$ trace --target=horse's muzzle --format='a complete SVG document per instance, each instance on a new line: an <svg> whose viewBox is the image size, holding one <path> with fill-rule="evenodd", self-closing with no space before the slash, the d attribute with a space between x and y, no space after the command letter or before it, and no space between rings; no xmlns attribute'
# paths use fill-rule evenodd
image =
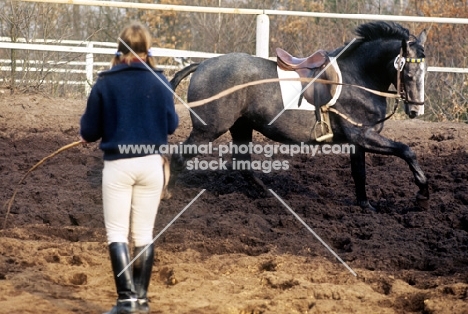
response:
<svg viewBox="0 0 468 314"><path fill-rule="evenodd" d="M410 111L410 113L408 115L410 119L415 119L413 118L417 117L417 111Z"/></svg>
<svg viewBox="0 0 468 314"><path fill-rule="evenodd" d="M424 103L418 104L417 105L406 102L405 103L405 113L410 117L408 118L413 119L418 116L424 114Z"/></svg>

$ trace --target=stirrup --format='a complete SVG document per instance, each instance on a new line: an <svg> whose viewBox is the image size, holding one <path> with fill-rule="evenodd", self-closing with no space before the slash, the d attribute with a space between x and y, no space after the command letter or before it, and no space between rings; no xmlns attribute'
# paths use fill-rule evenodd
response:
<svg viewBox="0 0 468 314"><path fill-rule="evenodd" d="M329 124L324 121L316 121L316 122L314 126L314 132L315 140L318 142L322 142L332 138L333 136L333 134L329 125ZM321 130L320 134L322 134L321 136L317 137L317 128L319 125Z"/></svg>

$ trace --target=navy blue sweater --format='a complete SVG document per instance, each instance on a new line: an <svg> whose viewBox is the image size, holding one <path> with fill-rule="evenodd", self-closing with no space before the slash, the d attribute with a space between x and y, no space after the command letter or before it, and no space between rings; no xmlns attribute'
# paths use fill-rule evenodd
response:
<svg viewBox="0 0 468 314"><path fill-rule="evenodd" d="M86 110L81 119L81 137L88 142L93 142L101 139L100 147L104 152L104 160L112 160L150 155L150 152L120 153L119 145L158 145L167 144L167 136L175 131L178 125L178 117L175 111L172 92L143 64L136 62L129 64L118 64L108 71L100 73L96 83L93 87L88 100ZM170 87L168 81L160 71L154 71L158 77Z"/></svg>

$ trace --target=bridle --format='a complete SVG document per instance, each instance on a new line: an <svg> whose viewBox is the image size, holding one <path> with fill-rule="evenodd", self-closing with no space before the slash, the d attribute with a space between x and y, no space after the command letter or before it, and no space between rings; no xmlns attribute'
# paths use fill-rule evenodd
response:
<svg viewBox="0 0 468 314"><path fill-rule="evenodd" d="M402 100L407 104L414 105L424 105L424 102L418 102L409 100L408 93L406 87L404 76L402 73L407 63L424 63L426 58L412 58L403 56L403 48L400 49L400 54L396 57L394 62L394 66L397 71L397 87L396 85L397 92Z"/></svg>
<svg viewBox="0 0 468 314"><path fill-rule="evenodd" d="M330 111L335 113L343 118L349 122L357 126L374 126L379 124L391 118L395 114L399 104L401 100L407 105L424 105L424 102L418 102L410 100L409 99L404 77L402 73L407 63L421 63L425 62L425 58L412 58L403 56L403 47L401 46L399 55L395 58L394 62L394 66L397 71L397 83L396 90L395 94L390 94L382 92L375 91L371 91L372 93L386 97L395 99L395 104L393 110L390 114L370 125L366 125L352 121L350 118L333 108L326 108Z"/></svg>
<svg viewBox="0 0 468 314"><path fill-rule="evenodd" d="M394 62L394 66L397 71L397 78L396 95L391 98L395 98L395 104L392 113L374 123L374 126L383 122L389 119L395 114L398 107L400 101L402 101L407 105L424 105L424 102L418 102L410 100L409 99L404 77L402 73L407 63L421 63L425 62L425 58L412 58L403 56L403 47L401 47L399 55L395 58Z"/></svg>

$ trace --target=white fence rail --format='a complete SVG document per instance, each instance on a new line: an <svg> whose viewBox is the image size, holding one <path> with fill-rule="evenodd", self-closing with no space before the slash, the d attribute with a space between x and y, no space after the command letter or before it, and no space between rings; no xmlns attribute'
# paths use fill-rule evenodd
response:
<svg viewBox="0 0 468 314"><path fill-rule="evenodd" d="M395 21L406 22L440 23L457 24L468 24L468 19L462 18L429 17L411 16L388 15L366 14L350 14L334 13L293 11L279 10L247 9L237 8L208 7L144 3L109 1L83 0L21 0L25 2L47 3L107 7L157 10L165 10L185 12L192 12L222 14L239 14L258 15L257 22L256 55L261 57L268 58L269 48L269 15L298 16L304 17L323 18L349 19L366 20Z"/></svg>
<svg viewBox="0 0 468 314"><path fill-rule="evenodd" d="M55 4L78 5L157 10L172 10L172 11L233 14L244 14L257 15L257 26L256 55L262 57L269 58L269 15L276 15L327 18L393 21L433 23L468 24L468 18L452 18L386 15L364 14L344 14L332 13L250 9L190 6L171 5L144 3L109 1L79 0L21 0L25 2L50 3ZM85 70L74 70L78 73L86 72L85 90L89 93L90 87L86 82L93 83L93 73L95 69L94 54L101 54L111 55L115 53L116 43L89 42L66 40L60 41L47 39L37 40L28 43L23 39L13 42L9 42L9 38L0 37L0 49L10 49L29 50L85 54ZM187 58L210 58L219 54L192 51L188 51L160 48L152 48L152 55L157 56ZM468 68L429 67L428 72L434 72L468 73ZM3 71L11 70L11 66L7 64L0 68ZM56 67L50 71L60 72L64 69ZM27 70L23 67L17 67L14 69L18 71ZM37 71L41 68L26 68L30 71ZM47 62L48 66L53 64Z"/></svg>
<svg viewBox="0 0 468 314"><path fill-rule="evenodd" d="M81 54L85 54L85 61L57 62L52 61L42 62L39 60L26 61L22 60L15 60L16 65L19 63L21 66L15 66L15 71L28 71L35 72L44 71L44 66L47 66L47 72L64 73L86 73L86 79L81 84L85 84L85 93L89 94L91 86L94 80L95 66L109 66L109 63L98 62L94 62L94 54L114 55L116 51L117 44L113 43L91 42L67 41L61 42L61 44L73 44L76 46L57 45L30 43L25 43L25 39L20 39L19 42L0 42L0 49L7 49L28 50L52 52L60 52ZM161 48L151 48L152 56L159 57L188 58L209 58L217 56L220 54L192 51L180 50ZM5 59L0 60L0 71L11 71L11 60ZM56 66L59 65L84 65L84 70L72 69L67 69ZM34 41L43 43L52 42L58 42L55 40L41 40ZM95 47L95 45L106 46L115 48L103 48ZM33 64L42 66L30 67L28 66ZM73 84L80 84L77 82L69 82ZM75 44L83 45L85 46L77 46ZM7 64L2 67L1 64ZM0 39L8 39L4 37ZM26 63L28 67L24 67Z"/></svg>
<svg viewBox="0 0 468 314"><path fill-rule="evenodd" d="M117 44L109 43L102 43L84 42L85 47L57 45L37 44L22 43L0 42L0 49L8 49L31 50L53 52L64 52L85 54L85 61L58 61L60 62L52 61L30 60L26 61L22 60L16 60L15 71L19 72L24 71L36 72L45 71L56 73L69 73L86 74L86 79L80 82L76 81L60 81L61 84L83 84L85 87L85 93L89 94L91 86L94 80L94 75L97 66L101 68L109 66L109 62L94 62L94 55L98 54L113 55L115 52L115 48L96 48L93 44L112 46ZM156 56L180 58L209 58L219 56L219 54L191 51L156 48L152 48L152 54ZM468 68L438 67L428 66L428 72L463 73L468 73ZM11 65L12 61L8 59L0 59L0 71L8 72L11 71ZM59 67L64 65L75 66L80 66L82 69L74 69ZM170 66L164 68L177 68L177 66ZM47 40L39 40L43 42L47 42Z"/></svg>

